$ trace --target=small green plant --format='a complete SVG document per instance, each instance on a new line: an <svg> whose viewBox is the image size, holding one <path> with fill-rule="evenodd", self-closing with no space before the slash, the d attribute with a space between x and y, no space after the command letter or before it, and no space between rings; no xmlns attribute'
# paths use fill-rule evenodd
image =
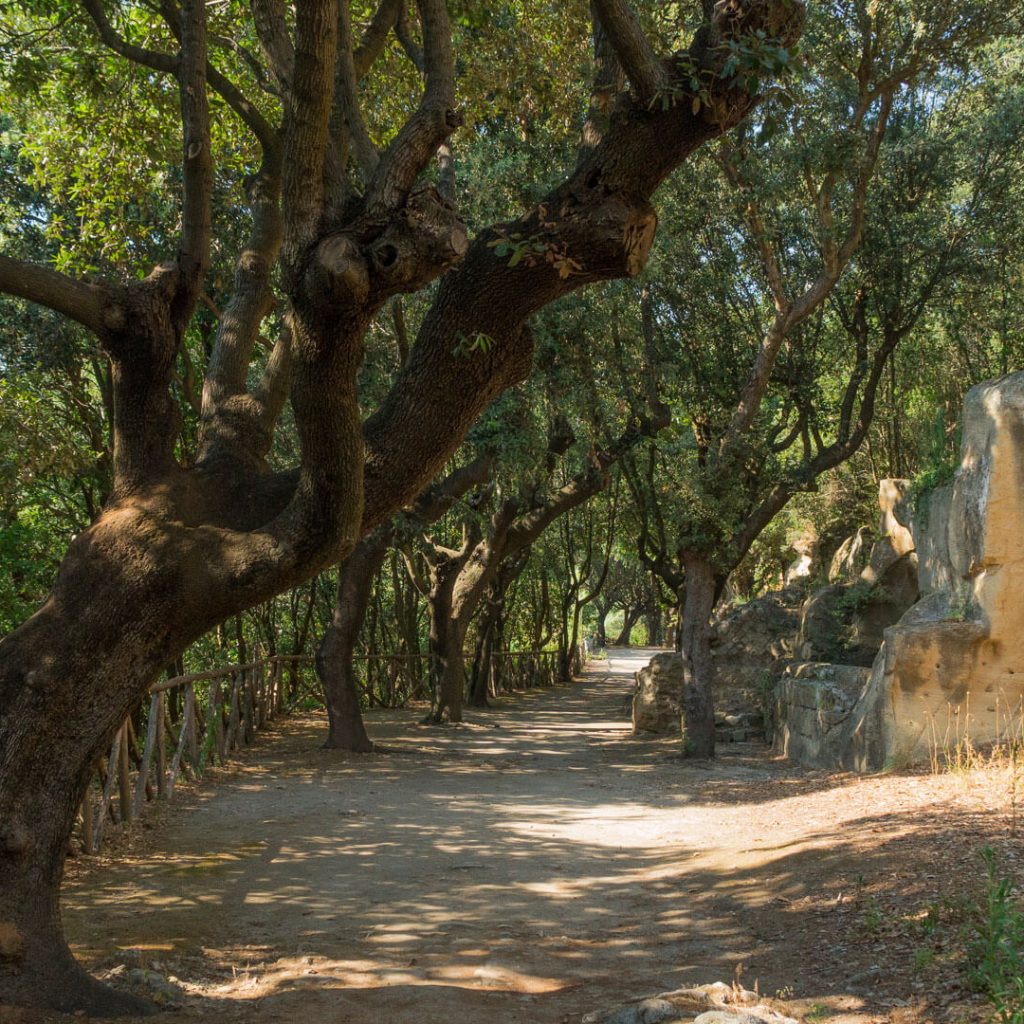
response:
<svg viewBox="0 0 1024 1024"><path fill-rule="evenodd" d="M1024 915L1013 896L1011 879L1000 876L995 854L989 846L980 851L987 870L987 882L982 900L975 908L972 938L968 946L968 979L974 988L985 995L995 1009L995 1019L1004 1024L1024 1024Z"/></svg>
<svg viewBox="0 0 1024 1024"><path fill-rule="evenodd" d="M930 430L929 446L930 450L922 469L914 478L907 496L908 502L913 509L919 529L926 529L930 518L931 506L930 498L933 491L952 482L959 466L959 457L961 429L958 425L951 433L947 428L944 409L939 408Z"/></svg>
<svg viewBox="0 0 1024 1024"><path fill-rule="evenodd" d="M843 619L854 615L877 597L875 584L864 582L858 582L850 585L835 599L834 610L838 618Z"/></svg>
<svg viewBox="0 0 1024 1024"><path fill-rule="evenodd" d="M824 1004L820 1003L814 1003L805 1014L805 1019L808 1024L818 1024L832 1016L832 1010Z"/></svg>
<svg viewBox="0 0 1024 1024"><path fill-rule="evenodd" d="M495 344L494 339L480 331L469 338L461 331L456 335L457 343L452 350L453 355L462 358L467 358L476 351L485 356Z"/></svg>
<svg viewBox="0 0 1024 1024"><path fill-rule="evenodd" d="M922 947L915 950L914 961L914 969L917 974L927 969L935 961L936 953L932 948Z"/></svg>
<svg viewBox="0 0 1024 1024"><path fill-rule="evenodd" d="M880 929L884 920L884 916L876 898L873 896L869 899L867 908L864 914L863 923L867 932L872 935L876 934Z"/></svg>
<svg viewBox="0 0 1024 1024"><path fill-rule="evenodd" d="M965 621L969 619L973 606L973 599L970 586L958 585L951 599L946 618L952 621Z"/></svg>

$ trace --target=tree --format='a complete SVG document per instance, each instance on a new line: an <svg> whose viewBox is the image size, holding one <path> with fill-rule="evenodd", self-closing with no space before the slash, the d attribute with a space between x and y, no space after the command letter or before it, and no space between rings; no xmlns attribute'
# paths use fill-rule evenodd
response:
<svg viewBox="0 0 1024 1024"><path fill-rule="evenodd" d="M976 199L963 201L925 138L933 126L925 97L943 81L953 85L970 52L997 31L997 10L934 4L911 28L893 5L884 12L858 4L815 12L808 32L820 73L805 82L782 136L774 137L772 120L738 129L713 154L723 189L721 206L690 206L694 217L670 266L655 278L648 304L649 331L675 337L682 352L677 371L689 429L666 440L645 464L633 464L629 477L640 514L640 556L679 595L681 609L679 641L685 667L684 716L686 749L697 757L714 756L713 665L710 644L711 616L729 576L792 498L854 455L867 436L891 355L919 322L943 282L955 275ZM665 492L678 503L669 515L660 499ZM988 174L974 182L974 196L991 183Z"/></svg>
<svg viewBox="0 0 1024 1024"><path fill-rule="evenodd" d="M338 586L332 621L326 630L316 656L317 671L324 689L329 721L329 733L324 747L359 752L373 751L373 745L366 732L362 717L354 664L357 637L364 623L375 576L390 549L408 529L422 528L436 521L471 488L486 485L490 475L493 460L488 456L479 456L426 490L413 505L409 512L361 539L339 568Z"/></svg>
<svg viewBox="0 0 1024 1024"><path fill-rule="evenodd" d="M138 1009L138 1002L100 986L77 966L62 937L57 903L64 853L91 762L161 668L216 623L311 576L350 553L356 541L416 496L440 470L482 408L530 370L531 342L526 322L540 308L586 284L639 272L655 235L652 192L695 150L751 111L761 79L785 69L787 48L801 31L803 7L792 0L746 0L715 5L682 55L660 57L623 0L596 0L598 87L578 159L563 181L514 220L480 231L472 242L448 198L445 174L436 189L420 180L458 125L448 13L442 0L418 0L419 40L412 39L401 2L382 1L357 44L348 4L315 0L296 5L293 30L279 2L255 0L251 20L220 26L212 50L206 3L161 3L150 47L135 44L99 0L82 0L100 41L120 58L144 69L146 82L174 82L181 123L179 230L162 263L143 276L85 278L8 255L0 255L0 291L49 308L94 334L111 364L113 457L111 498L96 521L72 541L46 604L0 644L0 920L10 954L0 965L0 984L6 1000L106 1013ZM177 358L194 319L210 262L214 173L210 96L235 115L258 146L258 162L247 177L250 233L235 262L233 292L222 307L205 370L195 460L178 462L179 411L171 392ZM396 385L363 425L356 386L365 335L380 308L393 296L422 289L445 273ZM379 151L361 113L360 84L393 29L423 72L423 88L413 111L378 134L391 140ZM299 464L280 472L266 465L275 425L287 399L298 432ZM279 334L256 382L249 381L261 325L284 299ZM281 100L281 121L239 85L254 79ZM224 40L257 40L261 52L230 60Z"/></svg>

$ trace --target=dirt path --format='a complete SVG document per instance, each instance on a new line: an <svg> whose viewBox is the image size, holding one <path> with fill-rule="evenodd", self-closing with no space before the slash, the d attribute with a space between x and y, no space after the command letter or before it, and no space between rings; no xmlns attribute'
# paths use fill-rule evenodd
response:
<svg viewBox="0 0 1024 1024"><path fill-rule="evenodd" d="M169 821L124 859L72 879L65 892L65 919L76 951L93 966L140 962L179 979L189 994L188 1006L167 1021L491 1023L578 1021L581 1013L685 984L730 979L742 963L746 985L770 994L781 990L836 1022L945 1020L944 1012L921 1005L913 948L901 946L902 932L871 929L872 913L889 914L889 895L915 907L941 884L914 852L974 828L979 844L998 821L950 804L949 781L928 776L862 779L800 770L751 745L729 746L711 769L680 761L673 741L632 738L626 709L632 673L651 653L628 650L594 666L582 683L507 699L458 728L420 728L411 712L376 713L369 718L370 733L395 752L360 756L318 750L325 723L319 715L288 721L237 771L172 810Z"/></svg>

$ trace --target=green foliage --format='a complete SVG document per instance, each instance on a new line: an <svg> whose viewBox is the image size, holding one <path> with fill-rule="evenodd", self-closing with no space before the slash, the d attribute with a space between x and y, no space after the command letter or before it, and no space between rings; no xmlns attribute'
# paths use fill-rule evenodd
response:
<svg viewBox="0 0 1024 1024"><path fill-rule="evenodd" d="M981 851L987 873L987 884L982 900L975 908L973 924L974 935L968 946L968 978L976 990L984 994L993 1006L997 1020L1002 1024L1024 1024L1024 914L1014 896L1011 880L1000 875L994 851L988 846Z"/></svg>
<svg viewBox="0 0 1024 1024"><path fill-rule="evenodd" d="M946 426L944 410L940 409L936 412L931 430L928 435L929 447L921 469L913 478L908 499L921 519L922 526L927 523L928 498L933 491L953 481L958 465L960 426L951 435Z"/></svg>
<svg viewBox="0 0 1024 1024"><path fill-rule="evenodd" d="M478 352L482 355L486 355L495 344L494 339L483 333L477 333L470 338L459 332L457 336L457 342L452 351L453 355L467 358L472 354Z"/></svg>
<svg viewBox="0 0 1024 1024"><path fill-rule="evenodd" d="M836 617L841 621L845 621L865 607L873 600L877 598L879 591L877 584L858 581L845 587L835 601L833 607Z"/></svg>

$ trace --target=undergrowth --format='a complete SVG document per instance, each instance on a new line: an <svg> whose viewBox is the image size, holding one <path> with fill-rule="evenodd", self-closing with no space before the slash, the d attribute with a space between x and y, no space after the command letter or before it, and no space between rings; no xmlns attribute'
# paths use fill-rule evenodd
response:
<svg viewBox="0 0 1024 1024"><path fill-rule="evenodd" d="M1013 895L1011 879L1000 876L994 851L988 846L980 852L987 868L987 883L982 899L975 908L972 935L967 948L968 979L973 988L986 997L993 1007L995 1019L1002 1024L1024 1024L1024 914Z"/></svg>

